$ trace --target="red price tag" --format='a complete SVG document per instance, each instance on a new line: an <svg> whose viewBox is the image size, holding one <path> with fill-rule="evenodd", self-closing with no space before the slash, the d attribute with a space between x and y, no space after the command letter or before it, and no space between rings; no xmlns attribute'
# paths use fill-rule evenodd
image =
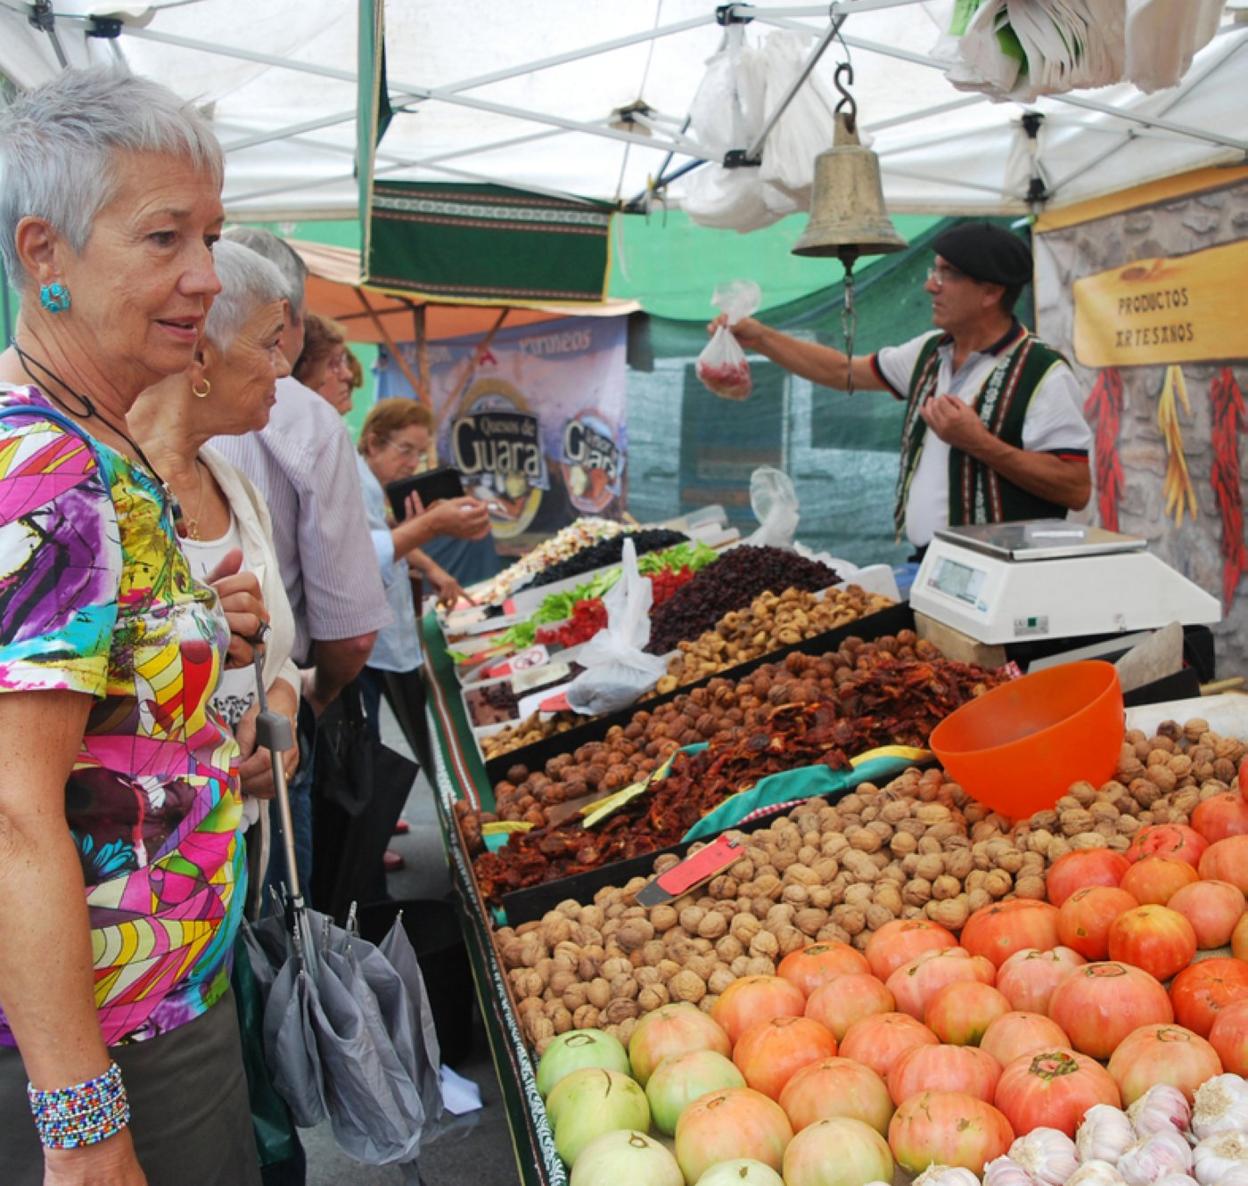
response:
<svg viewBox="0 0 1248 1186"><path fill-rule="evenodd" d="M740 842L723 835L713 842L653 879L636 894L636 902L640 905L651 906L677 898L699 884L710 879L739 860L742 853Z"/></svg>

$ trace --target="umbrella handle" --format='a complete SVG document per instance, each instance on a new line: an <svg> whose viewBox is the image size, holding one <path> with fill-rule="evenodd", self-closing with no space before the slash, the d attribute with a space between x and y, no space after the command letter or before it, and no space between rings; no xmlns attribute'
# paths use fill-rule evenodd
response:
<svg viewBox="0 0 1248 1186"><path fill-rule="evenodd" d="M294 734L291 722L284 714L269 709L262 671L263 651L259 646L253 650L253 664L256 676L258 700L260 711L256 724L256 744L269 750L283 840L290 894L289 907L296 911L303 911L304 904L295 855L293 826L288 789L282 755L294 745Z"/></svg>

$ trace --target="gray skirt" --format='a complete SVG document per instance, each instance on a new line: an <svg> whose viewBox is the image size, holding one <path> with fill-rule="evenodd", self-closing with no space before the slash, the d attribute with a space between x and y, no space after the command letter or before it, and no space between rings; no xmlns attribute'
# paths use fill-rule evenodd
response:
<svg viewBox="0 0 1248 1186"><path fill-rule="evenodd" d="M138 1158L150 1186L260 1186L261 1180L253 1134L234 998L231 991L203 1015L175 1030L146 1041L112 1048L110 1052L121 1068L132 1110L131 1130ZM25 1095L27 1077L17 1050L3 1046L0 1050L0 1182L5 1186L42 1186L43 1156Z"/></svg>

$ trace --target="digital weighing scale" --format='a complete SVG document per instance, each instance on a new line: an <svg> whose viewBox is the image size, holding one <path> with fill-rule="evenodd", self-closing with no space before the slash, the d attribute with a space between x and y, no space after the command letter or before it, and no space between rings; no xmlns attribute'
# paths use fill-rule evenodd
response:
<svg viewBox="0 0 1248 1186"><path fill-rule="evenodd" d="M1174 620L1186 625L1208 625L1222 620L1221 602L1146 550L1147 540L1061 520L1029 521L938 529L921 565L910 592L912 608L984 644L1004 644L1114 634L1159 628Z"/></svg>

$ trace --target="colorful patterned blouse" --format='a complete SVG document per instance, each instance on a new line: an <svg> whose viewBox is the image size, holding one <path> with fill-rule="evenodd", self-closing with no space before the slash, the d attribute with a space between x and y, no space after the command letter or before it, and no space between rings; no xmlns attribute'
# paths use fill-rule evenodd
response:
<svg viewBox="0 0 1248 1186"><path fill-rule="evenodd" d="M207 711L229 638L212 590L194 582L176 540L163 494L147 472L65 419L36 389L0 386L0 691L72 690L95 696L83 743L65 790L66 817L81 860L92 931L96 1001L106 1044L137 1041L174 1029L206 1011L228 988L231 952L244 899L236 743L221 722ZM13 1045L13 1037L0 1013L0 1043Z"/></svg>

